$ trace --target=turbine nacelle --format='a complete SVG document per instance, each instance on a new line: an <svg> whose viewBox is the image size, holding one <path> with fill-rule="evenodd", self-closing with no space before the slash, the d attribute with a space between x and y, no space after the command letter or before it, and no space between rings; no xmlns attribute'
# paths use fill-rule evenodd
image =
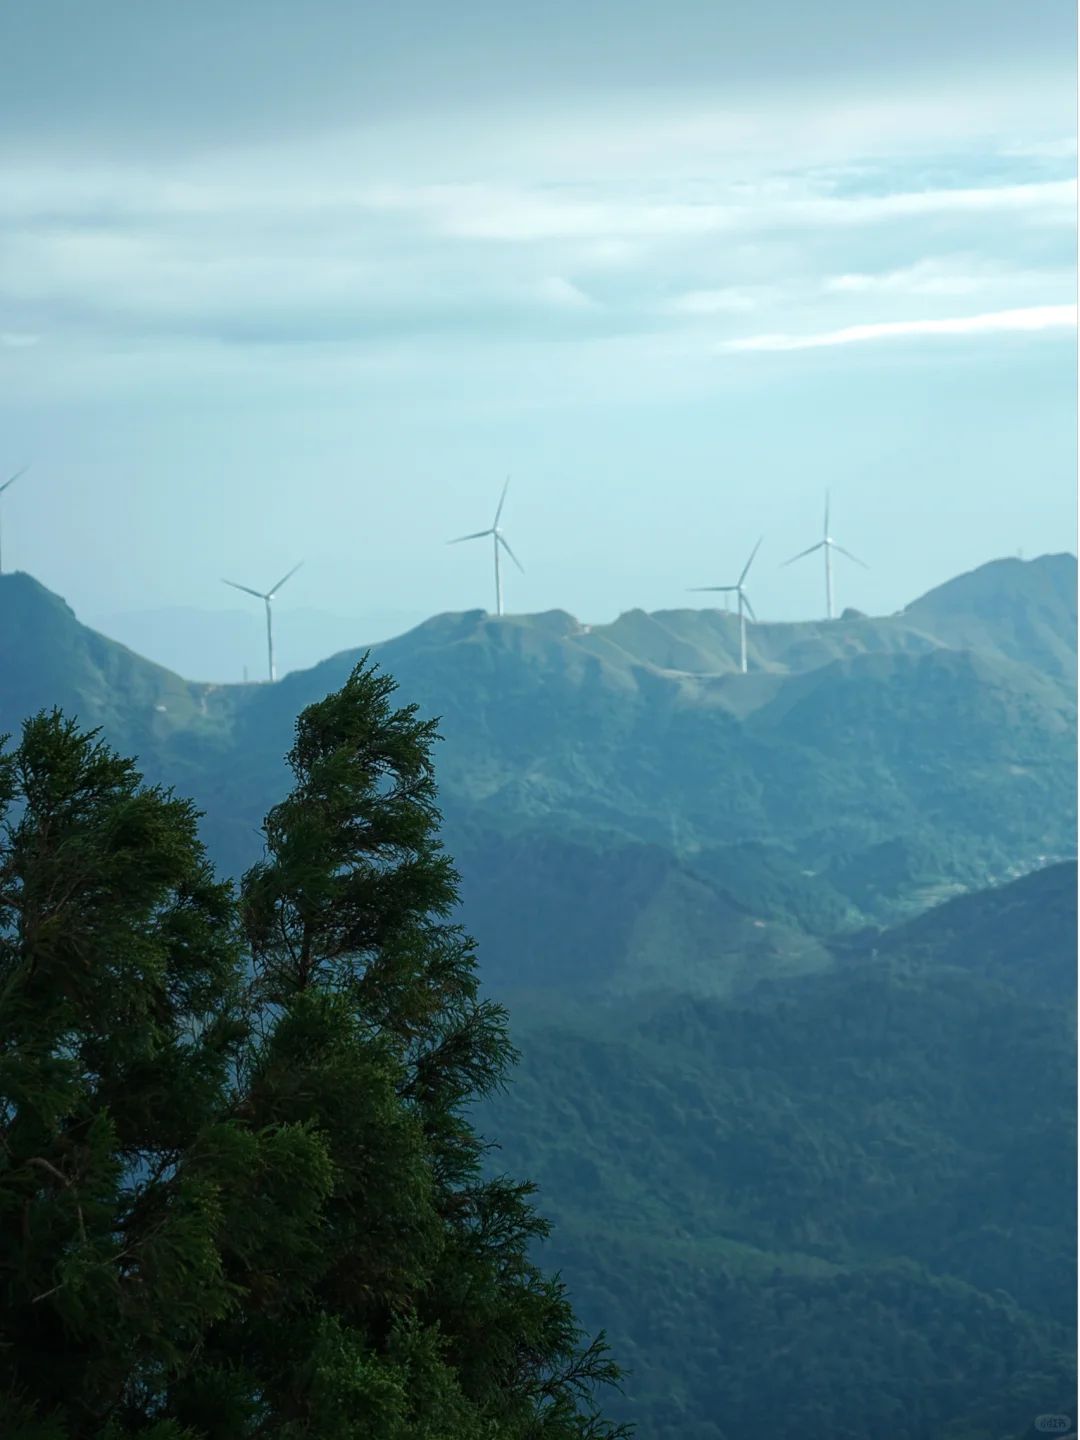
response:
<svg viewBox="0 0 1080 1440"><path fill-rule="evenodd" d="M727 595L736 594L740 629L740 660L742 673L746 673L748 668L747 653L746 614L754 623L758 623L753 608L745 589L746 577L765 537L761 537L754 547L739 577L738 581L730 585L702 587L691 587L691 593L721 593Z"/></svg>
<svg viewBox="0 0 1080 1440"><path fill-rule="evenodd" d="M502 617L502 588L500 562L500 550L504 551L523 574L525 570L509 545L499 526L501 516L507 493L510 477L506 478L492 526L483 531L475 532L450 540L447 544L455 544L490 536L493 540L497 605L496 614Z"/></svg>
<svg viewBox="0 0 1080 1440"><path fill-rule="evenodd" d="M280 589L301 567L304 562L299 562L280 580L267 592L261 592L224 578L223 583L267 602L272 601Z"/></svg>
<svg viewBox="0 0 1080 1440"><path fill-rule="evenodd" d="M260 592L252 588L224 578L223 583L263 601L266 611L269 679L272 684L276 681L272 628L272 613L271 604L277 593L282 587L301 567L304 562L302 561L295 566L267 592Z"/></svg>
<svg viewBox="0 0 1080 1440"><path fill-rule="evenodd" d="M827 490L824 515L823 538L784 563L783 568L820 550L824 552L826 588L827 619L832 620L834 616L831 553L834 550L864 568L870 569L864 562L833 540L829 532L830 506L829 492Z"/></svg>

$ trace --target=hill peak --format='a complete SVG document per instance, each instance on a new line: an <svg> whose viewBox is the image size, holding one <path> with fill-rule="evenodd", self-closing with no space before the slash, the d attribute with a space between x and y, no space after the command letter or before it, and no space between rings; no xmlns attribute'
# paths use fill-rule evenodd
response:
<svg viewBox="0 0 1080 1440"><path fill-rule="evenodd" d="M1076 677L1077 631L1077 557L1063 552L1026 561L1010 557L989 562L938 586L907 606L900 617L935 636L950 647L977 650L1025 663L1071 683Z"/></svg>

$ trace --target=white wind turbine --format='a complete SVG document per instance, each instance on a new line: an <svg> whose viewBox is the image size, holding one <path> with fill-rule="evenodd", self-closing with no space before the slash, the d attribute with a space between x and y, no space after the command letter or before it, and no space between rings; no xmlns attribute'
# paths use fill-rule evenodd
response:
<svg viewBox="0 0 1080 1440"><path fill-rule="evenodd" d="M25 465L21 470L17 472L0 486L0 496L19 478L24 474L29 467ZM2 571L2 564L0 564L0 571Z"/></svg>
<svg viewBox="0 0 1080 1440"><path fill-rule="evenodd" d="M831 553L834 549L847 558L868 569L867 565L841 546L831 538L829 531L829 491L826 495L823 539L783 564L788 565L815 552L820 549L824 549L827 611L827 619L832 620L834 615Z"/></svg>
<svg viewBox="0 0 1080 1440"><path fill-rule="evenodd" d="M228 585L264 601L266 614L269 677L271 684L276 680L272 628L272 619L271 604L277 593L287 580L292 577L304 562L300 562L267 592L261 592L226 579L222 581Z"/></svg>
<svg viewBox="0 0 1080 1440"><path fill-rule="evenodd" d="M730 594L735 593L737 598L740 633L740 656L742 673L747 673L747 642L746 619L747 613L756 624L756 616L744 587L745 580L764 537L760 537L755 546L738 580L734 585L702 587L692 587L692 591L698 593L704 592Z"/></svg>
<svg viewBox="0 0 1080 1440"><path fill-rule="evenodd" d="M507 492L510 477L507 477L492 526L488 529L451 540L448 544L462 543L469 540L491 536L493 540L496 595L496 614L501 617L503 613L502 584L500 562L500 547L504 549L515 565L524 573L523 568L511 549L499 527L499 523Z"/></svg>

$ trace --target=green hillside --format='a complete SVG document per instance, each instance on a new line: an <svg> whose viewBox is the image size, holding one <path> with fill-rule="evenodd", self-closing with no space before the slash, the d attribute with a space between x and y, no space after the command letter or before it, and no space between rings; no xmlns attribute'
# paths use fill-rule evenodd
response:
<svg viewBox="0 0 1080 1440"><path fill-rule="evenodd" d="M192 684L80 624L67 604L27 574L0 575L0 730L15 733L25 718L40 709L57 706L95 726L102 726L115 746L155 756L163 752L172 736L191 731L213 735L220 725L225 706L212 704L215 688Z"/></svg>
<svg viewBox="0 0 1080 1440"><path fill-rule="evenodd" d="M901 619L926 630L948 645L1022 661L1071 683L1076 679L1077 584L1076 559L1063 553L1028 563L1012 558L998 560L946 583L907 606Z"/></svg>
<svg viewBox="0 0 1080 1440"><path fill-rule="evenodd" d="M446 839L463 875L464 919L481 939L488 982L624 994L665 987L724 996L759 978L827 966L820 939L836 930L895 920L953 892L1008 877L1075 849L1075 702L1060 655L1075 645L1074 558L1059 556L984 566L892 617L752 627L752 673L733 673L734 619L720 611L632 612L609 626L586 627L564 613L496 619L481 612L440 616L372 651L424 713L441 716L439 770ZM204 830L216 861L236 875L258 856L261 818L280 793L294 716L343 681L360 652L346 652L271 685L213 687L185 682L82 626L63 602L25 575L0 576L0 727L11 730L36 707L57 703L138 757L149 775L192 793L206 813ZM1046 642L1026 662L1012 652L1033 615ZM987 609L997 576L1008 598ZM535 917L523 940L522 915Z"/></svg>
<svg viewBox="0 0 1080 1440"><path fill-rule="evenodd" d="M623 1413L638 1420L641 1440L793 1434L823 1440L878 1434L917 1440L1021 1436L1036 1413L1070 1410L1074 1402L1076 993L1076 866L1056 865L998 890L960 898L907 925L842 949L832 972L765 987L725 1004L688 998L600 1007L517 999L511 1009L523 1058L509 1091L484 1113L485 1125L502 1143L493 1164L536 1178L556 1227L545 1261L561 1266L585 1320L607 1324L617 1351L634 1367Z"/></svg>
<svg viewBox="0 0 1080 1440"><path fill-rule="evenodd" d="M575 995L630 995L673 990L717 997L738 993L766 979L832 967L833 960L822 939L850 921L852 910L826 880L803 877L785 852L754 846L717 847L682 857L660 846L632 842L604 844L570 840L541 830L506 836L462 826L455 837L455 855L467 879L467 922L479 945L486 985L497 994L519 987Z"/></svg>

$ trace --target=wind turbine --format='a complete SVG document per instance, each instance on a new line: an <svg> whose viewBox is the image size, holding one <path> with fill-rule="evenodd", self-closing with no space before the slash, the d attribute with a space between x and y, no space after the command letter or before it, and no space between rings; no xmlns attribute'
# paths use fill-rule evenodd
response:
<svg viewBox="0 0 1080 1440"><path fill-rule="evenodd" d="M0 486L0 496L19 478L24 474L29 467L25 465L21 470L17 472ZM0 564L0 572L2 572L2 564Z"/></svg>
<svg viewBox="0 0 1080 1440"><path fill-rule="evenodd" d="M869 568L865 563L857 558L831 538L829 531L829 492L826 491L823 539L784 563L788 565L815 552L820 549L824 549L827 610L827 619L832 620L834 615L831 552L835 550L865 568Z"/></svg>
<svg viewBox="0 0 1080 1440"><path fill-rule="evenodd" d="M264 601L266 614L269 679L272 684L276 679L273 642L271 604L277 593L287 580L292 577L304 562L300 562L267 592L259 592L251 588L226 579L222 582L228 585Z"/></svg>
<svg viewBox="0 0 1080 1440"><path fill-rule="evenodd" d="M503 613L502 588L500 561L500 547L504 549L516 566L524 573L523 568L511 549L499 527L499 523L507 492L510 477L507 477L492 526L488 529L451 540L447 544L454 544L478 538L493 537L496 595L497 607L496 614L501 617Z"/></svg>
<svg viewBox="0 0 1080 1440"><path fill-rule="evenodd" d="M722 593L726 596L733 593L737 596L740 638L741 672L747 674L747 648L746 613L756 624L756 617L744 587L745 580L764 537L760 537L755 546L738 580L734 585L703 587L691 587L694 592Z"/></svg>

